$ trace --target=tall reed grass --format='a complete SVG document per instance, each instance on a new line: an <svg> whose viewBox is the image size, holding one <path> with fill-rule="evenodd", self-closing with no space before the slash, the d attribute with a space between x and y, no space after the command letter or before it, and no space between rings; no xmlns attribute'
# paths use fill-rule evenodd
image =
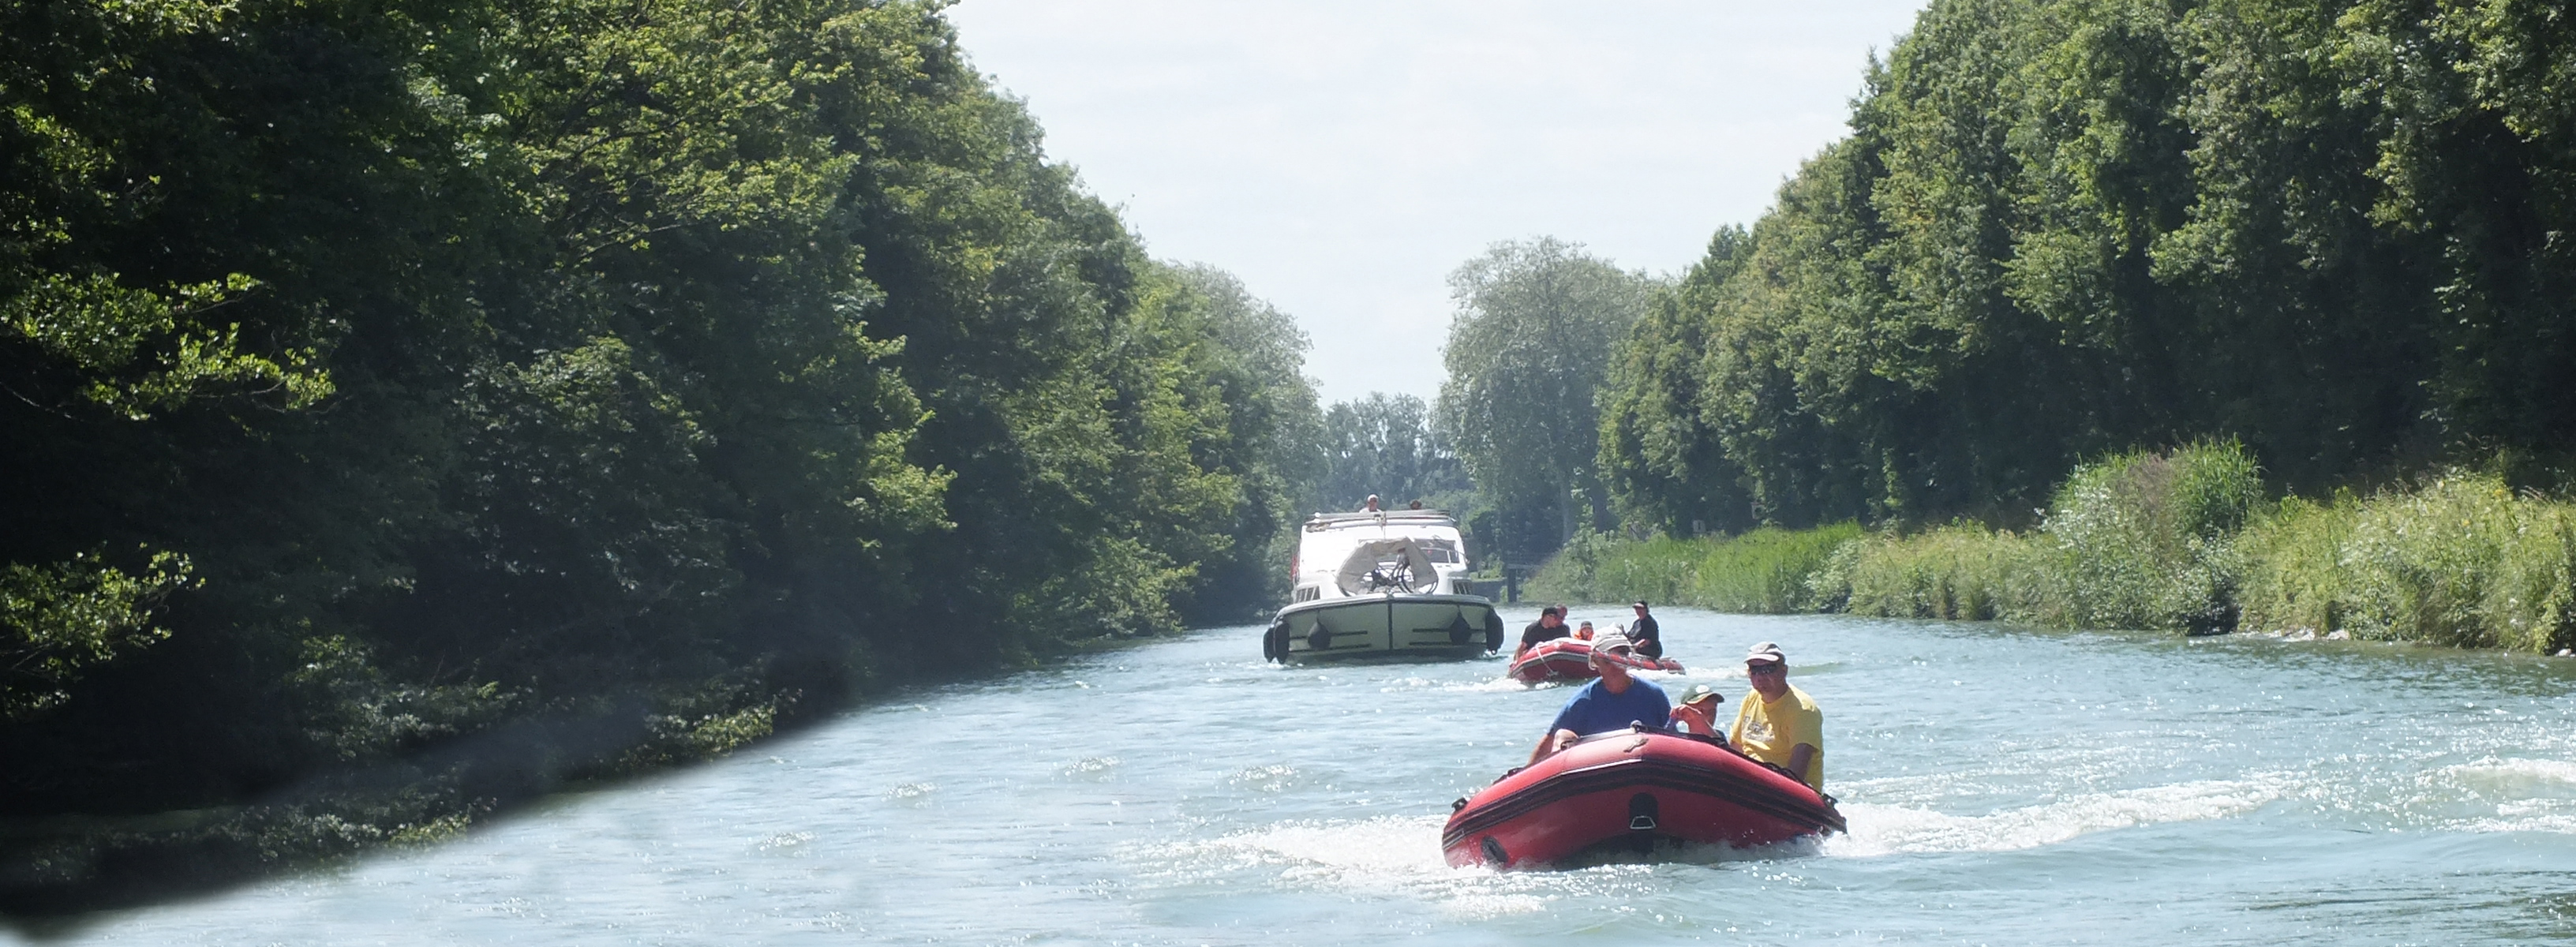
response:
<svg viewBox="0 0 2576 947"><path fill-rule="evenodd" d="M1775 614L1818 610L1808 579L1838 547L1861 536L1860 526L1848 522L1810 530L1761 529L1736 536L1681 539L1660 536L1642 541L1622 541L1595 532L1578 536L1533 579L1529 590L1534 597L1583 601L1646 601L1696 606L1731 612Z"/></svg>
<svg viewBox="0 0 2576 947"><path fill-rule="evenodd" d="M2008 531L1990 532L1970 524L1956 524L1906 536L1883 534L1847 543L1810 581L1812 599L1854 615L1984 620L2027 615L2037 564L2032 561L2040 547Z"/></svg>
<svg viewBox="0 0 2576 947"><path fill-rule="evenodd" d="M2040 529L2022 534L1963 523L1910 532L1864 533L1852 523L1799 532L1766 529L1728 539L1622 541L1587 535L1549 566L1532 588L1546 596L1599 601L1644 598L1739 612L1836 611L1879 616L2015 621L2057 627L2164 629L2195 634L2251 629L2556 653L2576 649L2576 504L2508 489L2497 476L2457 472L2370 496L2266 501L2258 467L2236 442L2203 442L2167 451L2120 454L2080 467L2056 493Z"/></svg>
<svg viewBox="0 0 2576 947"><path fill-rule="evenodd" d="M1847 553L1814 580L1824 601L1841 592L1848 612L1884 616L2011 620L2064 627L2129 627L2212 633L2233 628L2234 535L2263 497L2258 468L2238 443L2206 441L2165 452L2131 452L2080 467L2056 493L2040 530L2026 536L1962 523L1908 535L1884 535Z"/></svg>
<svg viewBox="0 0 2576 947"><path fill-rule="evenodd" d="M2496 477L2455 472L2408 491L2385 491L2367 498L2344 496L2327 503L2288 499L2246 530L2239 543L2245 561L2239 601L2249 628L2552 653L2576 646L2576 518L2576 506L2530 494L2517 495Z"/></svg>

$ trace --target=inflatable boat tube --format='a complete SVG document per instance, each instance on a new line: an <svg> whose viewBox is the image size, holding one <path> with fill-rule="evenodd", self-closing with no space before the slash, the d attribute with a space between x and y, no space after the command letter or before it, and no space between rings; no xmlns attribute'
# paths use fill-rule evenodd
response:
<svg viewBox="0 0 2576 947"><path fill-rule="evenodd" d="M1456 801L1442 836L1443 855L1451 866L1542 867L1597 848L1628 845L1641 852L1664 840L1751 847L1846 830L1831 797L1716 740L1661 731L1629 730L1591 736L1562 752L1511 773L1469 798Z"/></svg>
<svg viewBox="0 0 2576 947"><path fill-rule="evenodd" d="M1561 638L1542 642L1516 658L1509 671L1511 677L1532 684L1550 681L1580 681L1599 676L1589 665L1591 642L1573 638ZM1627 654L1614 653L1611 658L1633 670L1683 671L1683 667L1678 661Z"/></svg>

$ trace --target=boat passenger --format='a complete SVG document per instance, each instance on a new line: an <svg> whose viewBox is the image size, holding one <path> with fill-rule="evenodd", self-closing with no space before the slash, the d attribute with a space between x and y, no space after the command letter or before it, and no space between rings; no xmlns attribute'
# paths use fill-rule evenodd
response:
<svg viewBox="0 0 2576 947"><path fill-rule="evenodd" d="M1671 717L1671 707L1667 695L1655 683L1631 676L1626 665L1609 656L1631 651L1631 644L1616 633L1603 636L1593 644L1590 666L1600 677L1582 687L1566 702L1532 753L1531 764L1572 745L1582 736L1613 731L1639 724L1661 729Z"/></svg>
<svg viewBox="0 0 2576 947"><path fill-rule="evenodd" d="M1560 606L1547 606L1542 609L1539 620L1525 627L1514 655L1516 660L1533 647L1545 641L1568 637L1569 631L1563 624L1564 609Z"/></svg>
<svg viewBox="0 0 2576 947"><path fill-rule="evenodd" d="M1670 714L1673 729L1697 735L1713 737L1722 741L1726 738L1715 720L1716 708L1725 698L1709 683L1694 684L1676 702Z"/></svg>
<svg viewBox="0 0 2576 947"><path fill-rule="evenodd" d="M1380 497L1375 494L1369 494L1364 502L1362 512L1381 512Z"/></svg>
<svg viewBox="0 0 2576 947"><path fill-rule="evenodd" d="M1582 621L1573 635L1577 640L1592 641L1595 637L1595 631L1592 621Z"/></svg>
<svg viewBox="0 0 2576 947"><path fill-rule="evenodd" d="M1756 644L1746 658L1747 674L1754 692L1740 702L1730 740L1749 757L1779 766L1821 792L1823 783L1822 744L1822 714L1810 696L1786 682L1787 668L1784 654L1776 643L1764 642Z"/></svg>
<svg viewBox="0 0 2576 947"><path fill-rule="evenodd" d="M1423 502L1418 499L1410 501L1408 508L1410 510L1420 510L1424 508Z"/></svg>
<svg viewBox="0 0 2576 947"><path fill-rule="evenodd" d="M1624 629L1625 633L1635 644L1636 653L1645 657L1662 658L1664 651L1660 638L1659 623L1650 615L1647 601L1639 600L1632 604L1636 619Z"/></svg>

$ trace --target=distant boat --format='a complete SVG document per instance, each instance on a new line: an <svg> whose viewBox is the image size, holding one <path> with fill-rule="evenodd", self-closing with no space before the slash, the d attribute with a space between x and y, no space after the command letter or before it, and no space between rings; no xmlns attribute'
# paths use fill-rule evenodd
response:
<svg viewBox="0 0 2576 947"><path fill-rule="evenodd" d="M1291 604L1280 610L1263 638L1265 658L1283 662L1399 657L1462 658L1493 652L1502 645L1505 625L1489 599L1472 593L1463 539L1453 517L1436 509L1314 514L1301 528L1299 547L1290 569L1294 580Z"/></svg>
<svg viewBox="0 0 2576 947"><path fill-rule="evenodd" d="M1599 673L1590 667L1591 641L1568 637L1544 641L1532 647L1515 659L1508 673L1512 678L1534 684L1552 680L1565 681L1581 681L1598 677ZM1685 669L1677 660L1613 651L1609 658L1633 670L1680 672Z"/></svg>

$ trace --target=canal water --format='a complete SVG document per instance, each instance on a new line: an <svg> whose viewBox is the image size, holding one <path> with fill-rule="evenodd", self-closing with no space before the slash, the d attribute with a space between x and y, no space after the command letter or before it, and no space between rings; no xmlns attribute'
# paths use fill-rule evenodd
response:
<svg viewBox="0 0 2576 947"><path fill-rule="evenodd" d="M1302 669L1264 664L1255 627L1221 629L988 682L918 690L698 770L549 803L435 849L395 853L197 901L100 916L45 939L63 944L1193 944L1292 945L1358 943L2463 944L2576 942L2576 661L2323 641L2033 631L1993 625L1674 612L1662 614L1670 654L1691 667L1664 684L1712 681L1737 701L1746 646L1774 639L1826 714L1829 783L1852 827L1848 835L1766 851L1689 850L1668 861L1510 874L1444 866L1437 839L1450 803L1520 762L1568 691L1505 682L1501 660ZM1606 625L1626 609L1575 610Z"/></svg>

